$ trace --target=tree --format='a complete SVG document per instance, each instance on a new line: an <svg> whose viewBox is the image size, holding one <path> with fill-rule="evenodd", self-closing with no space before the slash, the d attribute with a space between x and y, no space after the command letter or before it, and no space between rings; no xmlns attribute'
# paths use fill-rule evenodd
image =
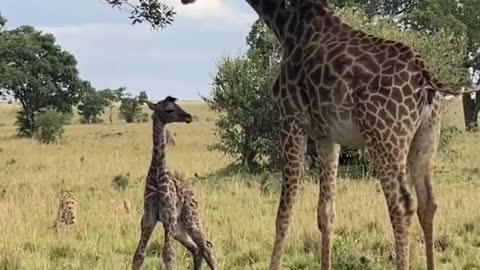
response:
<svg viewBox="0 0 480 270"><path fill-rule="evenodd" d="M143 105L147 100L148 102L148 97L145 91L140 91L138 96L138 100L140 104L141 105Z"/></svg>
<svg viewBox="0 0 480 270"><path fill-rule="evenodd" d="M41 143L50 144L55 142L62 137L64 131L63 127L67 120L67 116L54 110L49 109L44 112L40 113L35 124L37 126L36 130L34 134L36 139Z"/></svg>
<svg viewBox="0 0 480 270"><path fill-rule="evenodd" d="M126 94L126 89L125 87L121 87L119 88L114 90L110 89L106 89L99 91L99 95L103 97L106 103L106 106L110 107L109 108L109 122L113 124L113 111L115 104L113 103L118 102L120 102L122 99Z"/></svg>
<svg viewBox="0 0 480 270"><path fill-rule="evenodd" d="M127 123L131 123L135 122L138 118L141 112L141 108L140 103L137 97L127 97L129 96L122 98L120 108L120 115Z"/></svg>
<svg viewBox="0 0 480 270"><path fill-rule="evenodd" d="M215 135L219 138L219 143L212 145L210 149L218 150L238 159L245 168L252 171L263 167L274 168L278 164L279 154L277 141L279 125L276 113L270 103L271 87L275 74L272 70L278 67L279 60L276 49L281 48L272 32L268 30L265 24L258 19L254 24L246 40L248 47L246 54L237 58L225 57L219 65L213 83L213 90L210 97L202 97L208 106L220 116L216 123Z"/></svg>
<svg viewBox="0 0 480 270"><path fill-rule="evenodd" d="M130 13L129 17L132 21L132 24L141 23L145 21L149 23L153 28L164 28L172 24L175 14L176 14L171 6L165 4L160 1L156 0L135 0L137 1L129 0L103 0L107 3L114 7L120 8L125 10Z"/></svg>
<svg viewBox="0 0 480 270"><path fill-rule="evenodd" d="M78 108L78 112L82 117L85 123L97 123L101 120L97 117L102 114L105 108L109 103L106 97L92 87L89 82L85 81L84 84L84 88L86 89L85 93L81 99Z"/></svg>
<svg viewBox="0 0 480 270"><path fill-rule="evenodd" d="M3 28L7 22L7 20L0 14L0 51L4 49L5 43L6 43L4 37L3 39L3 35L5 35L3 31ZM0 99L2 99L2 100L6 98L6 91L4 91L1 87L1 81L0 84ZM4 64L1 60L0 62L0 72L5 69L5 62Z"/></svg>
<svg viewBox="0 0 480 270"><path fill-rule="evenodd" d="M23 26L16 29L1 32L2 37L0 44L0 87L2 94L11 96L21 103L22 108L17 118L18 130L19 135L31 136L36 129L35 120L37 114L48 107L61 112L70 112L73 105L79 101L83 89L76 66L77 63L73 55L63 50L55 42L54 35L42 33L30 26Z"/></svg>
<svg viewBox="0 0 480 270"><path fill-rule="evenodd" d="M220 116L216 123L215 135L219 138L219 143L210 147L239 159L244 166L250 170L258 169L262 165L266 166L276 164L272 160L278 160L278 154L277 145L274 144L278 135L278 125L275 112L268 101L270 97L270 88L273 73L265 69L258 57L244 56L236 59L225 58L218 68L218 72L214 79L212 96L204 99L210 108Z"/></svg>
<svg viewBox="0 0 480 270"><path fill-rule="evenodd" d="M247 168L252 169L260 167L275 168L278 163L278 115L270 105L272 80L277 73L280 48L273 34L261 21L257 21L253 26L247 38L248 51L238 58L226 57L219 63L217 72L213 79L213 89L211 95L204 99L210 108L216 111L219 116L216 122L215 133L219 140L218 144L212 145L210 149L216 149L236 158ZM452 51L462 51L465 47L465 39L443 32L426 35L414 30L399 31L395 23L390 20L373 21L360 10L354 9L341 10L344 19L351 24L379 37L402 41L415 47L418 52L422 54L433 70L438 78L450 85L455 87L462 86L468 79L468 73L463 64L462 54L451 54ZM349 148L343 148L341 156L345 162L349 162L352 156L363 162L363 158ZM312 140L308 140L307 154L312 157L315 153Z"/></svg>
<svg viewBox="0 0 480 270"><path fill-rule="evenodd" d="M398 16L403 14L407 14L416 8L423 0L333 0L332 3L336 8L342 9L346 7L351 7L360 8L364 10L368 16L373 16L387 17Z"/></svg>
<svg viewBox="0 0 480 270"><path fill-rule="evenodd" d="M7 21L1 14L0 12L0 31L2 31L3 27L6 25Z"/></svg>

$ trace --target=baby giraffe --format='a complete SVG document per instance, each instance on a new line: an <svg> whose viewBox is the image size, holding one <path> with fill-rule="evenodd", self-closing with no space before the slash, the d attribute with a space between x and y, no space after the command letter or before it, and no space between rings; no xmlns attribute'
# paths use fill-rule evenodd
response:
<svg viewBox="0 0 480 270"><path fill-rule="evenodd" d="M212 244L207 239L202 227L199 212L198 204L191 189L187 187L180 177L167 169L165 157L166 140L165 135L165 127L168 123L179 122L191 123L192 116L175 103L176 98L169 96L155 104L147 101L148 106L153 112L153 151L151 163L148 173L144 195L144 211L141 223L141 236L133 258L132 269L137 270L142 266L145 256L146 247L157 222L163 223L164 231L164 245L162 255L166 270L174 270L175 256L172 244L174 239L178 241L190 251L193 258L194 270L201 270L204 258L211 269L215 269L215 260L212 250Z"/></svg>

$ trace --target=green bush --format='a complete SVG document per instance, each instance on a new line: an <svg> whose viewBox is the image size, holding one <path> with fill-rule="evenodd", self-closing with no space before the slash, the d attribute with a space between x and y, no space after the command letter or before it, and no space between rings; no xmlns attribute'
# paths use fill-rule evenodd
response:
<svg viewBox="0 0 480 270"><path fill-rule="evenodd" d="M112 179L112 184L115 189L119 191L124 191L128 188L129 184L129 176L131 176L127 173L126 175L119 175L115 176L113 180Z"/></svg>
<svg viewBox="0 0 480 270"><path fill-rule="evenodd" d="M150 117L151 118L150 114L146 113L143 113L137 117L137 122L139 122L144 123L149 122Z"/></svg>
<svg viewBox="0 0 480 270"><path fill-rule="evenodd" d="M36 129L34 136L39 142L47 144L54 143L58 141L62 136L64 131L63 127L68 119L64 115L56 111L52 110L48 110L38 115L36 122Z"/></svg>
<svg viewBox="0 0 480 270"><path fill-rule="evenodd" d="M88 120L86 118L82 117L79 118L79 123L82 124L99 124L104 122L104 120L103 119L98 117L94 117Z"/></svg>
<svg viewBox="0 0 480 270"><path fill-rule="evenodd" d="M141 105L138 99L134 97L134 98L130 97L126 97L121 99L121 104L119 109L120 111L120 117L126 121L128 123L133 123L139 116L141 112Z"/></svg>

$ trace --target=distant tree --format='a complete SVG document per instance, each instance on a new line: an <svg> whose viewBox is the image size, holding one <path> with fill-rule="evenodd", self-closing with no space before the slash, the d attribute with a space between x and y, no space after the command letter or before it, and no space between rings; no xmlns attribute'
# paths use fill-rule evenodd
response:
<svg viewBox="0 0 480 270"><path fill-rule="evenodd" d="M99 95L103 97L106 102L108 107L109 107L109 122L113 124L113 110L116 102L121 102L122 98L125 97L126 93L126 89L125 87L121 87L119 88L114 90L110 89L106 89L99 91Z"/></svg>
<svg viewBox="0 0 480 270"><path fill-rule="evenodd" d="M84 88L86 89L85 93L81 99L78 108L78 112L82 117L84 123L97 123L101 120L97 117L102 114L105 108L109 103L106 97L92 87L89 82L85 81L84 84Z"/></svg>
<svg viewBox="0 0 480 270"><path fill-rule="evenodd" d="M103 0L107 3L114 7L117 7L124 10L127 10L130 14L129 18L132 20L132 24L141 23L145 21L149 23L153 28L164 28L169 25L171 25L174 19L175 13L172 7L166 4L162 3L162 1L156 0Z"/></svg>
<svg viewBox="0 0 480 270"><path fill-rule="evenodd" d="M143 105L147 100L148 102L148 97L145 91L140 91L139 95L138 96L138 100L141 105Z"/></svg>
<svg viewBox="0 0 480 270"><path fill-rule="evenodd" d="M340 9L347 7L354 7L363 9L368 16L392 17L407 14L416 8L423 0L331 0L332 4L336 7Z"/></svg>
<svg viewBox="0 0 480 270"><path fill-rule="evenodd" d="M124 119L127 123L132 123L136 121L141 113L141 108L140 103L137 97L125 97L121 99L120 112L120 117Z"/></svg>
<svg viewBox="0 0 480 270"><path fill-rule="evenodd" d="M83 89L76 66L77 63L73 55L65 51L56 43L53 35L43 33L30 26L23 26L15 29L1 32L0 47L0 90L1 94L11 96L21 103L22 108L17 118L18 130L19 135L32 136L36 128L35 122L37 114L48 107L60 112L71 112L72 106L79 101ZM2 24L6 21L2 19Z"/></svg>
<svg viewBox="0 0 480 270"><path fill-rule="evenodd" d="M7 22L6 18L4 18L1 14L0 12L0 32L6 24Z"/></svg>
<svg viewBox="0 0 480 270"><path fill-rule="evenodd" d="M3 28L7 22L7 20L0 14L0 51L3 50L6 45L5 39L2 36L6 34L3 32ZM0 86L0 99L3 100L7 99L7 94L5 90L3 90ZM0 73L5 67L5 63L1 61L0 62ZM0 83L1 85L1 81Z"/></svg>

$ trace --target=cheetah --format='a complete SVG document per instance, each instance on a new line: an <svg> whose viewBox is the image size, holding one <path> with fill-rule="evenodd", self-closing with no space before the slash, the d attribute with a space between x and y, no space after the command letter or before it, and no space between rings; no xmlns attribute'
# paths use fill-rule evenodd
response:
<svg viewBox="0 0 480 270"><path fill-rule="evenodd" d="M58 210L57 217L52 226L57 233L61 229L65 230L73 227L76 225L77 207L77 200L75 194L70 190L63 190L62 188L61 193L59 200L59 205Z"/></svg>

